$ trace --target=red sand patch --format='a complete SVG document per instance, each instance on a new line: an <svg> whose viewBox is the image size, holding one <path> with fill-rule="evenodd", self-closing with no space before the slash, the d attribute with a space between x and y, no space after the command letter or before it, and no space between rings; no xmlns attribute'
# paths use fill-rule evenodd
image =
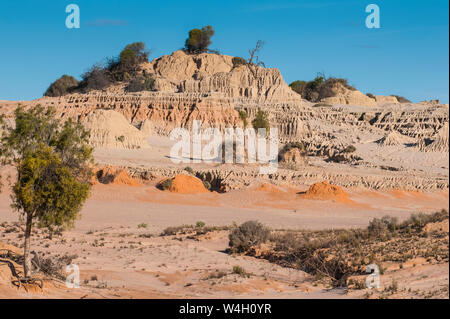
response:
<svg viewBox="0 0 450 319"><path fill-rule="evenodd" d="M186 175L176 175L172 180L172 184L169 190L171 192L183 194L206 193L210 192L206 189L201 180L195 177Z"/></svg>
<svg viewBox="0 0 450 319"><path fill-rule="evenodd" d="M352 202L347 194L342 187L330 184L327 180L322 182L319 182L312 185L310 187L302 197L310 199L327 200L332 200L337 202L346 203L350 203Z"/></svg>
<svg viewBox="0 0 450 319"><path fill-rule="evenodd" d="M119 185L124 185L136 187L137 186L142 186L140 183L128 175L128 174L125 170L116 168L111 166L106 167L101 169L96 172L96 176L98 181L104 184Z"/></svg>
<svg viewBox="0 0 450 319"><path fill-rule="evenodd" d="M424 193L420 191L413 191L398 189L394 189L390 191L389 190L389 194L399 199L406 199L412 197L417 199L426 200L430 198Z"/></svg>

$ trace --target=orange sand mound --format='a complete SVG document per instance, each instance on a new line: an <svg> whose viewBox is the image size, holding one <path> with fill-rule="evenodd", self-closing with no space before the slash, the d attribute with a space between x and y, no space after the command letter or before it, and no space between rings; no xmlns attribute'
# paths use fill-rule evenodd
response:
<svg viewBox="0 0 450 319"><path fill-rule="evenodd" d="M327 180L322 182L319 182L312 185L310 187L302 197L310 199L329 200L333 200L337 202L348 203L353 202L349 198L347 194L342 187L330 184Z"/></svg>
<svg viewBox="0 0 450 319"><path fill-rule="evenodd" d="M169 190L171 192L185 194L202 193L206 193L210 192L206 189L201 180L195 177L186 175L176 175L172 180L172 184Z"/></svg>
<svg viewBox="0 0 450 319"><path fill-rule="evenodd" d="M125 170L116 168L111 166L106 167L101 169L96 172L97 180L104 184L120 185L137 186L141 186L141 184L137 181L128 175L128 174Z"/></svg>

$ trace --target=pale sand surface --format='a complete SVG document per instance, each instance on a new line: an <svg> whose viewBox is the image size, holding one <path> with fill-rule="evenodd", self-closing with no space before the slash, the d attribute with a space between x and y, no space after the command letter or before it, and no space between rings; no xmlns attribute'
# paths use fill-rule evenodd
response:
<svg viewBox="0 0 450 319"><path fill-rule="evenodd" d="M89 282L76 291L64 288L49 288L42 293L30 295L23 292L0 289L0 296L5 297L122 298L224 298L228 297L277 298L337 298L362 297L359 292L346 293L341 289L330 289L320 286L314 286L306 273L272 264L266 261L244 256L233 256L223 252L228 246L227 231L216 232L200 241L185 239L181 241L157 236L164 228L203 221L208 225L230 225L234 221L238 223L248 220L258 220L273 228L300 229L305 228L316 229L366 226L371 218L389 214L402 219L417 211L434 211L448 206L448 192L418 193L397 191L393 192L351 191L349 196L355 203L345 204L328 201L302 199L299 190L290 188L267 192L255 188L244 191L234 191L224 194L215 193L192 195L174 194L161 191L151 185L136 187L109 185L95 185L90 198L82 210L82 218L76 222L75 228L50 241L41 237L33 237L32 242L33 249L51 254L75 254L79 257L72 261L80 267L82 281L96 275L98 280ZM417 289L430 289L436 285L436 279L441 280L448 277L448 268L431 265L417 272L416 280L411 283ZM13 222L18 220L18 215L9 208L8 194L3 192L0 196L0 215L3 221ZM234 265L239 265L252 274L250 278L243 278L230 272ZM14 233L7 233L1 240L9 240L18 246L23 241ZM227 275L219 279L208 279L209 274L224 271ZM147 223L147 228L137 228L140 223ZM151 238L141 237L147 234L154 234ZM391 274L383 280L389 283ZM418 280L426 275L429 280Z"/></svg>

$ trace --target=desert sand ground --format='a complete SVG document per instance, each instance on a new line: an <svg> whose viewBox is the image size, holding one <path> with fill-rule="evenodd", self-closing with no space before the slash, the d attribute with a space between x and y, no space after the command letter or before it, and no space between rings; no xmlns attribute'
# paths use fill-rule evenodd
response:
<svg viewBox="0 0 450 319"><path fill-rule="evenodd" d="M372 218L387 215L394 216L402 220L417 212L433 212L448 207L449 201L448 189L425 192L418 191L392 190L378 191L361 188L346 189L350 199L345 201L308 199L303 195L310 185L273 184L262 182L225 193L179 194L160 190L156 186L159 178L137 186L96 184L74 228L50 240L44 232L35 229L32 239L32 249L48 257L76 255L72 262L80 267L81 288L67 289L62 281L47 281L43 291L38 289L30 292L0 283L0 298L7 298L344 298L381 297L382 293L368 294L367 290L334 289L316 282L306 272L280 266L258 258L225 253L228 246L228 230L216 230L200 236L179 235L160 236L167 227L194 225L200 220L208 226L229 226L251 220L258 220L273 229L330 229L366 227ZM419 264L392 269L381 276L381 288L389 286L394 278L399 282L400 289L389 297L402 298L448 297L449 263L433 264ZM155 137L150 140L151 150L95 150L96 163L137 167L173 165L167 155L171 144L166 137ZM19 215L10 208L9 191L5 186L0 196L0 243L22 247L22 225L19 221ZM235 265L242 267L249 275L244 277L231 271ZM339 170L336 165L330 170Z"/></svg>

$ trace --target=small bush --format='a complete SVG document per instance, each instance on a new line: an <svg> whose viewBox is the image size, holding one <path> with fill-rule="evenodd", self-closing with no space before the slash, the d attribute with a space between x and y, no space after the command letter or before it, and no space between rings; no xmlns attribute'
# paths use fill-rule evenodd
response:
<svg viewBox="0 0 450 319"><path fill-rule="evenodd" d="M289 151L295 148L297 148L300 152L301 154L306 156L306 149L305 145L301 142L292 142L285 144L283 148L279 151L279 155L278 156L280 162L283 158L283 155Z"/></svg>
<svg viewBox="0 0 450 319"><path fill-rule="evenodd" d="M211 190L212 186L210 182L208 181L202 181L204 186L207 190Z"/></svg>
<svg viewBox="0 0 450 319"><path fill-rule="evenodd" d="M158 185L160 189L164 190L168 190L172 185L172 183L173 179L171 178L167 178L169 179L166 179L159 183L159 185Z"/></svg>
<svg viewBox="0 0 450 319"><path fill-rule="evenodd" d="M307 83L306 81L297 80L289 84L289 87L294 91L299 94L303 94L303 91Z"/></svg>
<svg viewBox="0 0 450 319"><path fill-rule="evenodd" d="M201 221L199 221L196 223L196 227L198 228L202 228L206 225L205 222Z"/></svg>
<svg viewBox="0 0 450 319"><path fill-rule="evenodd" d="M192 174L194 174L194 170L190 167L185 167L184 170L189 173Z"/></svg>
<svg viewBox="0 0 450 319"><path fill-rule="evenodd" d="M232 252L236 252L238 253L247 251L250 247L266 242L268 239L270 234L270 230L260 223L256 221L247 221L232 231L229 236L229 245Z"/></svg>
<svg viewBox="0 0 450 319"><path fill-rule="evenodd" d="M125 137L126 136L122 135L118 137L117 138L118 141L123 143L125 141Z"/></svg>
<svg viewBox="0 0 450 319"><path fill-rule="evenodd" d="M232 62L233 63L233 67L237 67L242 65L246 65L247 63L247 61L241 57L233 57Z"/></svg>
<svg viewBox="0 0 450 319"><path fill-rule="evenodd" d="M185 43L185 51L193 54L208 52L208 48L211 43L211 38L215 32L212 26L208 25L203 27L200 29L195 28L189 31L189 36Z"/></svg>
<svg viewBox="0 0 450 319"><path fill-rule="evenodd" d="M83 91L96 90L100 90L105 88L113 82L111 76L110 72L106 69L99 65L95 65L92 67L82 75L82 80L79 86Z"/></svg>
<svg viewBox="0 0 450 319"><path fill-rule="evenodd" d="M368 231L370 236L380 236L388 232L394 232L397 228L397 219L394 217L389 216L385 216L380 219L376 218L369 222Z"/></svg>
<svg viewBox="0 0 450 319"><path fill-rule="evenodd" d="M67 75L63 75L51 84L44 94L44 96L55 97L62 96L66 94L70 93L78 86L78 82L74 77Z"/></svg>
<svg viewBox="0 0 450 319"><path fill-rule="evenodd" d="M247 113L243 110L240 110L239 112L239 116L243 123L245 129L247 127L248 123L247 117Z"/></svg>
<svg viewBox="0 0 450 319"><path fill-rule="evenodd" d="M149 226L145 223L140 223L140 225L139 223L137 227L140 228L146 228Z"/></svg>
<svg viewBox="0 0 450 319"><path fill-rule="evenodd" d="M356 151L356 147L353 145L349 145L342 151L345 153L352 153Z"/></svg>
<svg viewBox="0 0 450 319"><path fill-rule="evenodd" d="M367 93L366 96L371 97L369 98L375 99L375 96L373 94L369 93Z"/></svg>
<svg viewBox="0 0 450 319"><path fill-rule="evenodd" d="M246 272L243 267L236 265L232 267L232 273L235 274L239 275L243 277L249 277L249 276Z"/></svg>
<svg viewBox="0 0 450 319"><path fill-rule="evenodd" d="M139 76L134 77L124 89L128 92L133 92L150 91L154 90L154 85L155 81L153 77L148 75L146 76L139 75Z"/></svg>

